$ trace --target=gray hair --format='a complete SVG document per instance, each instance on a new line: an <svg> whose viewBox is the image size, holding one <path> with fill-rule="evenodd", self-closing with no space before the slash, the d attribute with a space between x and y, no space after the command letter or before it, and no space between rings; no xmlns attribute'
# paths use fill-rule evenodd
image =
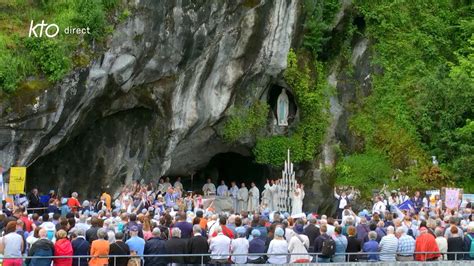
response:
<svg viewBox="0 0 474 266"><path fill-rule="evenodd" d="M394 227L392 226L388 226L387 229L387 234L393 234L394 232Z"/></svg>
<svg viewBox="0 0 474 266"><path fill-rule="evenodd" d="M124 234L120 231L117 231L115 234L115 239L117 240L121 240L124 238Z"/></svg>
<svg viewBox="0 0 474 266"><path fill-rule="evenodd" d="M171 232L171 235L172 237L181 238L181 230L178 228L174 227Z"/></svg>
<svg viewBox="0 0 474 266"><path fill-rule="evenodd" d="M195 233L201 233L202 230L199 224L195 224L193 227L193 233L197 234Z"/></svg>
<svg viewBox="0 0 474 266"><path fill-rule="evenodd" d="M406 233L404 228L403 227L399 227L396 229L396 233L402 235Z"/></svg>
<svg viewBox="0 0 474 266"><path fill-rule="evenodd" d="M73 197L77 198L78 197L78 193L76 192L74 192L70 195Z"/></svg>
<svg viewBox="0 0 474 266"><path fill-rule="evenodd" d="M376 240L377 238L377 233L374 231L370 231L368 234L369 241L370 240Z"/></svg>
<svg viewBox="0 0 474 266"><path fill-rule="evenodd" d="M435 232L436 237L444 236L443 230L441 228L437 228L436 227Z"/></svg>
<svg viewBox="0 0 474 266"><path fill-rule="evenodd" d="M161 234L161 230L157 227L155 227L152 232L153 235L156 236L160 236Z"/></svg>
<svg viewBox="0 0 474 266"><path fill-rule="evenodd" d="M78 236L85 236L85 232L84 229L79 228L75 230L75 234Z"/></svg>
<svg viewBox="0 0 474 266"><path fill-rule="evenodd" d="M108 235L106 230L102 228L101 228L99 229L98 229L97 233L97 237L100 239L105 239Z"/></svg>

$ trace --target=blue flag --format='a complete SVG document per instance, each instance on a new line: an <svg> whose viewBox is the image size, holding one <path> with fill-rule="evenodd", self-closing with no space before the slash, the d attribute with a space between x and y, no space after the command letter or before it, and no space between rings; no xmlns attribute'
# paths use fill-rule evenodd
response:
<svg viewBox="0 0 474 266"><path fill-rule="evenodd" d="M405 201L399 205L398 204L398 209L403 210L414 210L414 206L413 202L409 199Z"/></svg>

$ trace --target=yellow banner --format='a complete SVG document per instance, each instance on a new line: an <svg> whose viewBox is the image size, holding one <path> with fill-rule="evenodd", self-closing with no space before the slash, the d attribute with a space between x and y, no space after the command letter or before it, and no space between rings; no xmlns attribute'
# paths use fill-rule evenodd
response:
<svg viewBox="0 0 474 266"><path fill-rule="evenodd" d="M8 194L12 195L25 193L24 188L25 188L26 172L26 167L11 167L10 170L10 175L9 190Z"/></svg>

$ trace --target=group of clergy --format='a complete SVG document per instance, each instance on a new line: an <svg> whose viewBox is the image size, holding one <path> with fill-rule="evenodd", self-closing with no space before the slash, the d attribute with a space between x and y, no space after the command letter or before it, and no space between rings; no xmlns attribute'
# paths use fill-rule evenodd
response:
<svg viewBox="0 0 474 266"><path fill-rule="evenodd" d="M230 188L226 185L223 179L217 189L210 179L207 179L207 183L202 188L204 195L216 195L220 197L232 197L233 207L236 212L247 211L252 212L256 211L261 212L266 210L269 211L281 211L281 198L282 194L280 190L280 180L267 180L262 193L261 202L260 201L260 191L253 181L248 189L245 183L241 183L240 189L235 182L232 180ZM295 195L291 195L293 200L294 210L299 213L301 212L302 200L304 197L304 189L298 185Z"/></svg>

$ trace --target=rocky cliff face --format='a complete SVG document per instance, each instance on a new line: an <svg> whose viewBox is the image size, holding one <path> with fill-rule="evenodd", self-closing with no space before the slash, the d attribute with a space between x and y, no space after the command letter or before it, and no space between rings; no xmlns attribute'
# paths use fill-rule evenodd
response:
<svg viewBox="0 0 474 266"><path fill-rule="evenodd" d="M285 68L287 55L296 32L299 1L137 1L134 14L114 32L106 53L87 68L72 73L56 86L21 100L0 103L1 122L0 161L7 167L16 164L29 166L28 184L39 185L43 191L52 187L65 192L74 189L87 196L95 195L103 187L118 187L122 182L165 175L186 175L207 163L215 154L232 150L245 153L249 147L233 147L220 141L216 134L216 130L232 105L249 105L264 95L265 91Z"/></svg>

